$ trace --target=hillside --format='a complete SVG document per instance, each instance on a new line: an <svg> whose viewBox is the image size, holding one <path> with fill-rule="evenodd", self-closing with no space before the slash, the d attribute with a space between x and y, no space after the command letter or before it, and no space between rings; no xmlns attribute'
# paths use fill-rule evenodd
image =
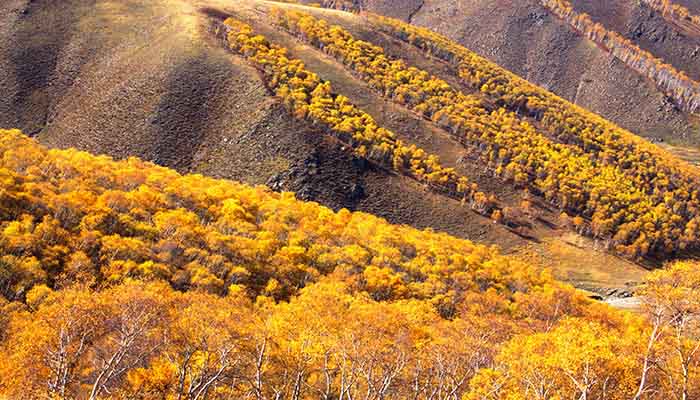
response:
<svg viewBox="0 0 700 400"><path fill-rule="evenodd" d="M394 225L367 214L333 210L264 189L196 175L184 175L134 158L121 162L72 150L48 150L17 131L0 131L0 173L2 180L0 247L0 395L12 399L39 398L145 399L178 397L188 399L265 398L305 399L367 396L372 399L482 398L486 390L498 398L525 398L536 376L547 390L566 396L604 398L609 391L628 396L644 391L646 400L699 392L696 362L689 351L696 343L693 324L683 327L614 310L587 300L571 287L555 282L547 272L499 254L498 250L443 234ZM700 311L687 295L700 283L697 264L679 263L649 276L641 293L655 311L685 305L682 315L692 320ZM575 382L593 375L597 378L585 387ZM664 368L646 366L652 355ZM681 359L668 347L681 349Z"/></svg>
<svg viewBox="0 0 700 400"><path fill-rule="evenodd" d="M692 115L700 106L700 84L682 70L699 18L669 0L642 0L631 4L558 0L444 1L324 0L309 7L295 0L8 0L0 4L0 272L0 400L155 399L200 400L483 400L568 399L655 400L700 398L700 171L691 161L699 161ZM589 96L577 80L589 72L603 114L610 113L621 126L526 79L554 72L552 85L577 85L575 103ZM489 45L527 63L510 70L478 54ZM479 17L469 26L483 41L475 51L452 40L465 20ZM624 127L615 115L625 112L651 141ZM429 20L450 38L420 26Z"/></svg>
<svg viewBox="0 0 700 400"><path fill-rule="evenodd" d="M27 9L14 8L13 38L34 33L22 31L38 25L32 18L73 18L83 27L95 28L113 40L93 36L80 53L85 64L66 74L67 65L82 59L64 56L82 45L65 38L67 43L57 43L22 53L52 59L55 65L32 63L49 69L32 74L33 80L14 74L15 101L6 100L8 123L32 132L31 125L45 117L48 124L35 135L49 146L72 146L121 158L134 154L184 172L199 172L297 192L300 198L320 201L336 209L343 207L370 212L396 223L410 223L501 246L507 251L520 251L539 241L539 253L552 241L577 253L576 247L610 250L629 259L653 262L695 249L695 171L630 134L513 77L509 73L478 58L466 69L456 70L440 59L396 35L387 22L345 13L301 8L349 29L348 34L381 46L366 55L405 59L407 63L374 64L371 68L386 68L381 83L317 45L275 20L271 2L243 2L235 10L216 3L169 2L116 6L108 2L95 5L98 17L88 16L89 6L65 8L67 14L48 13L49 3L26 3ZM320 111L329 100L339 109L316 114L311 103L299 107L294 87L287 84L284 95L277 73L248 56L231 58L221 35L221 23L228 15L236 15L306 68L302 79L313 76L299 95L306 97L323 81L328 100L319 98ZM412 83L392 94L394 74L413 74ZM639 269L621 280L602 284L616 287L639 280ZM567 229L588 237L592 241L563 241ZM427 100L421 104L402 94L416 90ZM127 25L142 31L125 33L124 16L135 19ZM513 80L503 94L500 79ZM134 41L115 44L121 34ZM620 270L635 270L625 262L619 262ZM419 84L425 73L437 75ZM595 265L605 265L605 253ZM563 272L573 269L564 261ZM164 81L156 77L175 74ZM48 104L31 103L37 98Z"/></svg>
<svg viewBox="0 0 700 400"><path fill-rule="evenodd" d="M6 94L0 101L0 126L21 128L51 147L73 147L117 157L137 156L186 172L198 172L296 192L300 198L320 201L336 209L343 207L375 213L398 223L407 223L511 247L527 241L460 206L459 202L433 195L411 181L382 171L342 150L341 145L320 135L316 127L289 117L282 105L268 94L256 71L240 59L232 58L210 33L211 16L201 10L203 5L170 0L146 2L99 2L94 5L77 1L57 9L49 1L16 1L3 3L0 32L10 39L0 41L0 86ZM403 134L423 146L441 150L440 157L454 167L463 155L449 139L411 114L377 98L345 72L319 58L319 53L296 48L316 68L324 68L344 92L370 111L380 123ZM470 171L473 179L505 198L512 194L481 171ZM81 31L96 32L84 36ZM37 70L25 70L28 64Z"/></svg>
<svg viewBox="0 0 700 400"><path fill-rule="evenodd" d="M690 78L700 80L700 50L695 50L700 47L700 32L693 29L691 24L687 30L683 25L675 23L673 19L665 18L662 12L643 2L641 4L618 2L606 2L574 1L572 3L575 9L586 13L592 17L594 21L599 22L607 28L615 31L636 43L643 49L663 59L674 67L687 73Z"/></svg>
<svg viewBox="0 0 700 400"><path fill-rule="evenodd" d="M521 76L636 133L656 141L662 140L676 145L697 147L700 137L697 117L683 112L651 81L632 70L595 43L585 38L536 0L520 1L453 1L427 0L410 17L412 23L435 30L460 43ZM697 63L694 57L697 39L681 33L648 7L635 2L614 1L573 1L577 11L587 12L614 32L618 32L657 56L693 76ZM385 10L385 3L363 2L364 9L403 19L408 18L404 12ZM407 1L398 4L414 4Z"/></svg>
<svg viewBox="0 0 700 400"><path fill-rule="evenodd" d="M496 176L517 187L527 187L530 194L539 195L562 211L562 218L568 219L567 213L581 214L573 219L575 230L603 240L617 252L631 258L694 249L696 170L636 136L525 81L435 34L393 20L371 17L371 21L385 33L452 64L464 91L422 70L387 56L382 47L356 39L350 32L303 12L272 9L273 23L337 59L382 95L430 120L459 143ZM229 47L258 66L272 89L298 115L325 126L332 133L352 137L353 147L376 136L395 137L392 132L357 124L352 105L347 108L347 98L334 93L330 82L323 82L299 60L288 58L287 49L270 43L249 26L234 20L225 26ZM443 180L437 172L426 171L418 160L406 162L405 155L416 154L381 144L370 151L371 158L385 159L393 153L393 168L432 185ZM503 215L508 226L513 222L505 206L494 218L498 222ZM485 196L477 193L472 199L472 208L479 210L477 198ZM357 150L361 155L368 151L363 143ZM678 208L673 198L688 203ZM590 226L581 216L591 218Z"/></svg>
<svg viewBox="0 0 700 400"><path fill-rule="evenodd" d="M9 92L17 95L4 98L6 125L21 127L49 146L74 147L120 158L135 155L184 172L197 172L296 192L300 199L315 200L336 209L360 210L420 228L427 227L484 243L497 244L506 251L519 253L529 260L558 259L554 274L583 287L608 292L610 288L625 289L641 280L645 270L624 259L609 257L607 249L629 257L678 251L680 243L664 237L648 244L627 232L628 239L612 240L618 223L599 213L591 226L589 221L599 205L578 205L562 196L534 181L534 191L523 192L525 181L535 178L535 163L525 167L505 163L501 153L484 158L486 146L508 144L466 142L454 129L413 106L378 93L370 81L305 41L276 26L268 11L274 3L241 2L236 9L216 2L183 2L172 0L144 4L101 2L94 6L67 7L57 14L46 1L7 6L16 20L4 24L12 38L36 35L37 22L51 14L53 28L67 31L61 42L50 42L61 35L52 31L42 52L4 45L8 51L51 60L54 64L34 63L47 70L31 76L45 76L39 83L11 73L3 76ZM244 19L253 29L303 62L308 71L329 82L332 96L341 95L356 107L355 116L371 124L389 140L376 147L365 131L364 146L354 143L357 137L327 127L327 120L290 115L290 105L274 95L268 79L251 60L232 55L221 42L220 23L230 14ZM475 101L465 113L489 113L505 99L474 92L471 82L463 82L456 70L408 43L393 39L380 23L350 14L306 8L302 9L348 28L351 34L379 45L387 56L402 59L450 84L448 96L465 96ZM502 124L504 129L530 129L543 133L541 145L569 153L558 142L579 139L559 137L552 143L548 127L528 117L510 115L506 113L473 123ZM619 174L627 172L591 165L573 174ZM587 220L561 220L561 204L567 204L572 218L581 212ZM77 28L103 32L85 38ZM38 132L31 127L44 117L47 123ZM577 270L581 258L588 259L586 271ZM686 174L674 166L669 174ZM549 157L545 151L533 157ZM75 25L62 27L73 18ZM377 156L392 151L392 157ZM123 35L131 41L118 42Z"/></svg>
<svg viewBox="0 0 700 400"><path fill-rule="evenodd" d="M77 1L56 10L50 1L3 3L3 29L13 40L2 40L3 63L0 84L6 94L0 101L0 126L21 128L49 146L74 147L119 158L138 156L186 172L196 172L294 191L302 198L321 201L334 208L360 209L387 217L394 221L432 227L467 237L519 242L519 237L501 229L494 233L489 218L479 218L455 204L443 204L419 186L376 169L348 154L335 142L324 139L312 125L289 118L285 109L268 94L256 71L244 62L232 58L210 32L211 17L200 10L202 4L168 0L148 2L99 2L94 5ZM424 125L409 113L392 109L391 120L383 117L380 122L394 128L412 127L408 135L424 130ZM380 117L390 105L358 91L377 107L375 116ZM35 65L38 71L25 71L24 65ZM74 34L82 30L98 33L87 35ZM29 41L42 36L46 42ZM39 48L24 47L30 42Z"/></svg>

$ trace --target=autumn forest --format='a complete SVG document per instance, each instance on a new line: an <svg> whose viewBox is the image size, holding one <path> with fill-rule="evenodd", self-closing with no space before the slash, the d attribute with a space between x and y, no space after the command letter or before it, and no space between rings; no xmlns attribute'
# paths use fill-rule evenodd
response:
<svg viewBox="0 0 700 400"><path fill-rule="evenodd" d="M678 263L649 276L644 288L645 303L642 315L625 314L595 303L543 272L499 254L498 250L434 232L394 226L364 213L335 212L316 204L299 202L293 196L194 175L186 176L133 159L118 162L77 151L46 150L17 131L3 131L1 144L3 193L2 268L2 351L0 394L10 398L325 398L414 398L467 399L579 397L598 398L692 398L698 394L699 361L700 269L693 263Z"/></svg>
<svg viewBox="0 0 700 400"><path fill-rule="evenodd" d="M202 124L193 126L229 133L200 140L224 143L213 150L187 136L142 143L164 154L183 143L191 166L169 168L165 158L84 151L102 140L86 135L77 143L55 145L46 135L64 111L49 109L42 132L0 127L0 400L102 400L106 399L251 400L692 400L700 397L700 169L691 163L625 129L522 78L431 29L365 11L364 2L325 2L308 7L296 1L275 2L244 0L234 6L204 0L163 2L172 15L148 21L163 30L174 29L189 41L183 51L164 39L168 63L185 54L196 54L196 74L211 72L211 85L183 91ZM696 81L573 9L567 0L537 2L659 87L679 109L692 114L700 106ZM610 287L592 288L560 275L562 263L547 246L552 244L614 259L597 272L582 256L566 265L592 276L634 268L642 279L625 283L625 307L604 297ZM642 2L689 35L700 23L689 9L665 0ZM237 162L257 158L267 175L253 182L232 172ZM81 80L61 70L46 78L48 86ZM64 93L57 104L97 110ZM63 68L87 69L121 61L118 57ZM220 103L212 94L230 80L234 85ZM161 105L147 123L157 123L172 109ZM521 256L524 246L543 256L544 263ZM218 113L235 115L234 124L212 122ZM144 108L155 92L144 89L138 100ZM49 36L36 38L43 57ZM111 3L103 8L117 14L127 12ZM130 89L126 80L106 95ZM217 57L217 70L200 60ZM63 48L59 58L83 48ZM328 192L347 195L338 204ZM127 34L130 39L148 34L144 30ZM213 169L219 157L228 168ZM159 80L154 68L145 80ZM195 43L213 51L197 53ZM257 139L250 147L234 147Z"/></svg>

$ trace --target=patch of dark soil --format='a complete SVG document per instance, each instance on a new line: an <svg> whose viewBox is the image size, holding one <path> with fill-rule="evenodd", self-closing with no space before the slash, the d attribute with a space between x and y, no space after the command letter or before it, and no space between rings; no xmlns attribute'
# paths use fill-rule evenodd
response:
<svg viewBox="0 0 700 400"><path fill-rule="evenodd" d="M204 129L208 116L208 109L207 104L210 98L214 97L217 83L210 71L209 64L201 57L187 60L174 68L165 85L165 91L152 123L158 127L154 161L158 164L180 170L185 170L190 167L193 155L200 145L204 136Z"/></svg>
<svg viewBox="0 0 700 400"><path fill-rule="evenodd" d="M262 115L251 121L245 120L244 115L240 115L244 110L239 111L238 104L231 102L227 106L236 111L237 117L220 117L222 121L228 121L237 128L232 130L215 122L214 127L220 130L223 136L219 139L211 138L205 143L194 165L197 171L216 177L232 179L255 185L276 182L274 190L294 190L287 180L282 178L282 174L298 165L301 165L314 154L321 139L320 134L304 123L291 118L282 105L271 99L259 103L251 97L252 102L260 107Z"/></svg>
<svg viewBox="0 0 700 400"><path fill-rule="evenodd" d="M231 14L230 14L218 9L210 7L203 7L199 9L200 12L208 17L218 21L222 22L231 16Z"/></svg>
<svg viewBox="0 0 700 400"><path fill-rule="evenodd" d="M62 51L76 32L76 26L79 20L79 9L96 1L66 0L62 1L36 0L30 2L22 12L17 22L18 25L10 52L10 56L15 67L16 79L18 86L15 96L13 108L17 114L17 126L30 135L38 134L45 126L51 103L52 87L56 66Z"/></svg>
<svg viewBox="0 0 700 400"><path fill-rule="evenodd" d="M266 184L276 190L284 189L295 192L299 199L310 201L316 201L327 205L336 210L343 208L351 210L358 210L358 205L366 197L364 180L364 176L368 173L377 173L381 174L386 172L372 166L365 160L354 156L346 147L329 137L325 137L310 156L288 170L274 176Z"/></svg>

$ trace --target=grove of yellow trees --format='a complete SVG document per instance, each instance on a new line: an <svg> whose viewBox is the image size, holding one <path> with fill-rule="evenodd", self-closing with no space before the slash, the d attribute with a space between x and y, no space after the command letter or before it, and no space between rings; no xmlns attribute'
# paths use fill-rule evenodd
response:
<svg viewBox="0 0 700 400"><path fill-rule="evenodd" d="M270 43L261 35L255 35L250 26L233 18L228 18L222 26L231 50L245 57L263 72L267 83L297 118L308 119L324 128L330 134L351 145L358 155L416 179L457 198L471 203L472 208L488 215L496 205L495 197L478 192L478 186L459 174L452 168L446 168L441 165L437 156L428 153L414 145L408 145L396 138L394 133L379 126L373 118L350 102L347 97L333 93L330 82L321 80L318 75L306 69L302 61L288 58L286 49ZM478 199L487 199L486 203Z"/></svg>
<svg viewBox="0 0 700 400"><path fill-rule="evenodd" d="M691 263L678 263L652 274L641 290L642 315L622 313L585 299L572 288L555 282L547 273L499 254L497 250L431 231L393 225L364 213L334 212L317 204L295 200L293 195L195 175L184 175L132 158L121 162L72 150L47 150L17 131L0 132L0 399L346 399L544 399L567 398L608 399L690 399L700 397L700 267Z"/></svg>
<svg viewBox="0 0 700 400"><path fill-rule="evenodd" d="M445 40L433 42L427 31L381 17L373 17L379 24L400 37L452 61L459 60L459 73L495 104L504 104L493 109L476 95L468 95L426 72L386 56L382 48L355 38L344 29L302 12L276 10L274 17L283 28L341 61L382 94L420 113L454 135L466 146L476 149L497 175L518 185L525 185L568 213L578 215L590 221L582 232L604 240L619 253L633 258L649 255L665 255L697 247L700 242L699 220L700 193L697 188L700 177L697 170L637 137L540 89L496 68L463 49L457 56L454 47L445 49ZM525 110L538 117L535 125L520 115ZM471 80L479 80L480 86Z"/></svg>

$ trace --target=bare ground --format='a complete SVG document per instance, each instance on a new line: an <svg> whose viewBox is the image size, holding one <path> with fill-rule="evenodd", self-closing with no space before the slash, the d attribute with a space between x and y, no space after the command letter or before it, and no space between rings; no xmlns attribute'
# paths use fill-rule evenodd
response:
<svg viewBox="0 0 700 400"><path fill-rule="evenodd" d="M427 0L412 17L412 23L432 29L447 36L519 75L571 101L595 112L631 131L657 141L662 140L676 145L696 147L700 145L700 126L697 121L682 112L652 83L610 56L607 52L581 36L567 25L553 16L535 0ZM664 49L665 54L673 54L689 69L697 69L700 64L692 58L688 42L680 42L659 25L659 19L654 17L650 20L627 0L580 0L577 4L586 4L591 10L606 14L614 23L637 22L626 30L632 34L639 28L650 43L658 37L656 47ZM405 19L403 13L382 7L376 3L395 5L397 9L410 0L400 1L379 0L367 5L367 10Z"/></svg>

